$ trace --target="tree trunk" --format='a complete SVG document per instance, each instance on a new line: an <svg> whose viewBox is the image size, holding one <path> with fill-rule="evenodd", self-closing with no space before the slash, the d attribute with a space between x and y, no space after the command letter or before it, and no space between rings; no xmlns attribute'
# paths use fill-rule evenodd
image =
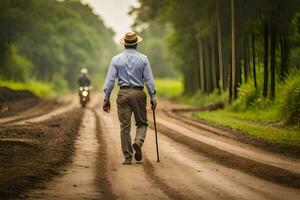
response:
<svg viewBox="0 0 300 200"><path fill-rule="evenodd" d="M242 83L242 65L241 58L242 54L241 56L242 48L242 36L240 31L239 29L238 31L236 27L236 74L237 78L236 76L237 88L238 86L239 88ZM237 94L235 94L236 97L234 98L237 98Z"/></svg>
<svg viewBox="0 0 300 200"><path fill-rule="evenodd" d="M281 62L280 75L280 79L283 80L288 72L288 63L287 65L288 59L288 53L289 55L288 48L288 41L287 37L285 33L283 33L279 35L280 42L281 58Z"/></svg>
<svg viewBox="0 0 300 200"><path fill-rule="evenodd" d="M204 67L204 63L203 50L203 46L202 39L198 39L199 57L199 67L200 75L199 73L200 81L200 87L202 92L205 92L205 79L204 72L205 74Z"/></svg>
<svg viewBox="0 0 300 200"><path fill-rule="evenodd" d="M232 80L232 76L233 78L232 73L232 64L230 64L229 69L229 82L228 80L229 84L229 91L228 89L229 93L229 101L230 105L233 99L233 97L232 90L233 92L232 85L233 81Z"/></svg>
<svg viewBox="0 0 300 200"><path fill-rule="evenodd" d="M212 73L211 56L211 49L209 40L206 42L204 42L204 57L205 79L206 91L204 91L208 94L211 93L212 89Z"/></svg>
<svg viewBox="0 0 300 200"><path fill-rule="evenodd" d="M275 79L276 63L276 34L275 30L272 30L271 35L271 91L270 95L271 99L274 99L275 97Z"/></svg>
<svg viewBox="0 0 300 200"><path fill-rule="evenodd" d="M269 46L269 26L268 22L265 22L264 33L264 79L263 92L263 96L266 97L267 97L268 89L268 62Z"/></svg>
<svg viewBox="0 0 300 200"><path fill-rule="evenodd" d="M232 93L234 100L237 96L237 90L236 73L236 38L235 21L235 0L231 0L231 39L232 45L231 50L232 55L231 56L231 63L232 67L231 72L232 86L231 84L232 89Z"/></svg>
<svg viewBox="0 0 300 200"><path fill-rule="evenodd" d="M219 0L216 0L216 13L217 27L217 31L218 49L218 56L219 74L219 86L220 90L223 90L224 88L224 75L223 60L222 43L222 37L220 17L219 4Z"/></svg>
<svg viewBox="0 0 300 200"><path fill-rule="evenodd" d="M257 90L257 86L256 73L256 58L255 43L255 38L253 34L252 35L252 52L253 68L253 75L254 85Z"/></svg>
<svg viewBox="0 0 300 200"><path fill-rule="evenodd" d="M245 83L247 83L248 77L249 64L248 57L248 35L247 35L244 40L243 50L244 64L244 79Z"/></svg>
<svg viewBox="0 0 300 200"><path fill-rule="evenodd" d="M289 63L288 65L290 51L289 46L289 39L288 35L284 34L283 33L284 49L284 72L283 76L285 77L288 74L289 70Z"/></svg>
<svg viewBox="0 0 300 200"><path fill-rule="evenodd" d="M210 50L211 54L210 52L211 58L211 65L212 81L212 90L218 89L217 88L217 77L216 66L216 62L215 57L216 59L215 49L214 38L214 34L211 34L210 41L211 45L210 43Z"/></svg>

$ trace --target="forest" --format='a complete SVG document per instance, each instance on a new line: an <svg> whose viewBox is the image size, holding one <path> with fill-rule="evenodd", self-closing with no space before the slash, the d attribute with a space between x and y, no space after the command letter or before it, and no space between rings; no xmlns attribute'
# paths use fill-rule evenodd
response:
<svg viewBox="0 0 300 200"><path fill-rule="evenodd" d="M105 26L101 18L93 13L91 8L87 5L83 5L78 1L21 0L1 0L0 9L0 80L2 84L6 81L22 83L28 86L31 82L34 88L40 84L49 85L55 90L61 92L70 89L75 90L76 82L79 75L80 69L84 67L88 69L94 81L99 81L106 70L111 57L116 51L116 47L113 41L113 31Z"/></svg>
<svg viewBox="0 0 300 200"><path fill-rule="evenodd" d="M144 0L139 0L139 5L131 8L129 13L135 20L132 28L145 39L138 49L149 57L158 88L158 94L162 97L170 97L185 103L200 105L205 104L211 104L219 101L228 103L230 111L241 113L251 111L253 115L258 112L272 121L282 121L293 126L299 126L300 120L300 2L296 0L215 0L211 1L203 0L162 0L158 1ZM117 48L113 40L114 32L105 26L101 17L93 13L92 8L77 1L23 0L2 0L0 7L0 85L19 89L41 90L39 96L52 96L54 90L58 93L76 90L76 80L82 67L87 68L92 76L93 82L101 82L106 73L111 57L117 52ZM97 89L101 89L101 84L93 84Z"/></svg>
<svg viewBox="0 0 300 200"><path fill-rule="evenodd" d="M229 102L233 110L244 111L254 108L265 110L271 107L277 110L289 124L300 124L300 12L300 2L296 0L215 0L211 1L203 0L188 0L184 1L172 0L153 1L149 0L140 0L140 6L132 8L130 13L136 17L134 27L138 30L151 30L160 26L171 27L167 37L165 43L174 59L168 59L178 70L182 74L184 83L184 93L189 96L199 93L197 97L199 101L206 96L212 96L218 99L222 98Z"/></svg>

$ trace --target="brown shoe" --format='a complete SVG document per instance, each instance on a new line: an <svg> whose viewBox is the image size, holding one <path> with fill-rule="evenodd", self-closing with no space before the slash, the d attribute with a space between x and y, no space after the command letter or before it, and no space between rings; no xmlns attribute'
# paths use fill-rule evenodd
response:
<svg viewBox="0 0 300 200"><path fill-rule="evenodd" d="M142 153L141 148L138 144L134 143L132 146L135 151L135 155L134 156L136 160L137 161L141 161L142 159Z"/></svg>

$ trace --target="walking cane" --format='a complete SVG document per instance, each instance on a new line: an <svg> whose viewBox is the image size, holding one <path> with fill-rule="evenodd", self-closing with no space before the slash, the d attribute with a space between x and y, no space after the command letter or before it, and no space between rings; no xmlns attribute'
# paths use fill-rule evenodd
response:
<svg viewBox="0 0 300 200"><path fill-rule="evenodd" d="M152 109L153 113L154 124L155 134L156 146L157 158L157 162L160 162L159 155L158 142L157 133L156 120L155 113L155 109Z"/></svg>

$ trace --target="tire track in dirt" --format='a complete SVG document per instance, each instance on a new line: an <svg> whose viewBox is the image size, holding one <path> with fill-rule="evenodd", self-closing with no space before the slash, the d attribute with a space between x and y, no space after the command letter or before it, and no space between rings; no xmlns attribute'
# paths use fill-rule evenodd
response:
<svg viewBox="0 0 300 200"><path fill-rule="evenodd" d="M239 142L252 145L252 146L268 151L272 153L278 153L285 156L295 158L300 158L300 149L298 146L289 144L280 144L267 141L247 134L240 130L231 128L226 126L222 126L214 123L199 119L197 119L190 114L192 113L180 112L178 111L176 112L164 109L162 113L171 119L175 120L180 121L186 125L184 126L189 128L193 127L199 130L202 130L209 133L214 133L209 135L211 136L216 135L225 138L232 139Z"/></svg>
<svg viewBox="0 0 300 200"><path fill-rule="evenodd" d="M144 158L144 171L147 173L148 177L153 183L156 187L161 189L170 199L181 200L183 200L187 198L182 195L181 195L179 191L175 189L172 188L154 172L155 170L153 165L149 159L148 158ZM198 199L200 200L199 197Z"/></svg>
<svg viewBox="0 0 300 200"><path fill-rule="evenodd" d="M79 107L78 104L78 102L73 98L68 104L64 106L57 109L50 111L52 112L47 112L42 115L41 115L37 117L30 118L23 120L21 120L11 124L12 125L23 125L28 123L32 123L41 122L51 118L52 117L59 115L60 115L69 111L77 107Z"/></svg>
<svg viewBox="0 0 300 200"><path fill-rule="evenodd" d="M195 151L186 145L178 143L179 142L159 133L159 137L161 158L161 162L157 164L152 162L148 158L155 161L155 151L154 132L150 129L147 138L153 144L146 146L146 166L148 165L147 160L150 162L151 166L148 172L149 176L154 176L159 178L158 185L160 181L163 182L162 186L166 185L175 193L172 195L179 194L181 199L265 199L297 199L300 195L300 190L279 185L264 180L232 168L227 167L214 162L209 158ZM152 155L148 153L152 151Z"/></svg>
<svg viewBox="0 0 300 200"><path fill-rule="evenodd" d="M75 151L70 163L60 170L61 175L55 177L50 181L42 185L43 188L34 190L24 195L30 199L98 199L115 199L110 189L110 185L105 175L105 150L105 144L103 144L99 137L99 131L100 129L98 117L93 109L85 108L81 123L78 137L75 141ZM98 99L95 98L91 103L92 107L96 103Z"/></svg>
<svg viewBox="0 0 300 200"><path fill-rule="evenodd" d="M54 100L46 100L40 102L34 106L26 110L15 114L16 115L0 118L0 124L9 124L24 120L32 118L35 118L40 116L45 115L45 113L52 111L50 110L58 109L59 107L59 103ZM61 104L65 104L63 103L62 103ZM61 106L63 105L60 105Z"/></svg>
<svg viewBox="0 0 300 200"><path fill-rule="evenodd" d="M93 112L90 110L86 109L82 120L81 127L78 137L75 142L75 150L74 155L71 162L62 170L62 175L55 177L49 182L45 184L44 189L40 189L34 190L30 192L26 195L29 199L66 199L99 199L101 196L96 186L95 181L97 167L96 162L96 155L98 151L99 144L97 140L96 133L96 119Z"/></svg>
<svg viewBox="0 0 300 200"><path fill-rule="evenodd" d="M121 165L123 158L120 146L120 133L119 124L116 111L113 106L110 114L95 110L101 122L101 134L104 134L99 139L105 140L106 148L106 160L107 164L99 163L108 166L101 171L106 174L101 176L107 179L111 187L112 192L115 196L111 198L124 199L226 199L293 199L300 196L300 191L292 188L288 188L274 183L263 180L243 172L218 164L189 146L191 144L184 144L166 136L160 137L161 159L161 163L155 163L155 150L153 130L148 130L147 137L143 148L144 152L144 162L134 163L130 166ZM134 136L134 128L131 135Z"/></svg>
<svg viewBox="0 0 300 200"><path fill-rule="evenodd" d="M277 168L284 169L294 173L300 174L300 159L296 157L290 157L285 155L264 150L265 149L258 148L252 145L246 144L234 138L225 136L225 138L222 134L228 135L232 134L228 132L223 132L207 125L197 124L205 127L204 129L186 123L187 118L181 119L174 119L164 115L165 114L159 114L161 120L161 124L175 130L179 131L183 134L212 146L230 153L236 155L261 163L273 166ZM220 134L215 134L216 131ZM171 127L170 125L175 126ZM213 129L213 131L209 130Z"/></svg>
<svg viewBox="0 0 300 200"><path fill-rule="evenodd" d="M96 126L97 138L100 145L98 149L97 160L97 169L96 182L103 198L104 199L108 200L112 200L117 199L117 196L113 193L111 184L107 176L108 166L107 159L107 144L104 138L103 131L102 133L100 122L100 118L98 114L95 110L97 108L93 108L92 111L94 113L96 120Z"/></svg>
<svg viewBox="0 0 300 200"><path fill-rule="evenodd" d="M157 185L153 184L152 177L149 177L144 170L144 162L135 162L131 165L122 165L123 157L121 149L120 136L120 129L116 111L113 104L112 108L111 113L108 114L103 112L97 111L101 122L101 130L103 134L103 140L106 140L107 148L107 160L108 164L107 171L107 177L110 182L112 187L112 191L117 197L117 199L141 199L145 200L162 199L170 199L168 195L160 188Z"/></svg>
<svg viewBox="0 0 300 200"><path fill-rule="evenodd" d="M197 151L211 158L216 162L236 169L239 169L247 173L250 173L258 177L281 184L286 185L291 187L300 188L300 175L287 170L262 163L257 162L250 159L226 152L213 146L190 137L185 135L178 131L170 128L160 123L157 123L159 129L160 129L161 133L171 138L180 143L184 144ZM153 128L153 124L150 124L150 127Z"/></svg>

